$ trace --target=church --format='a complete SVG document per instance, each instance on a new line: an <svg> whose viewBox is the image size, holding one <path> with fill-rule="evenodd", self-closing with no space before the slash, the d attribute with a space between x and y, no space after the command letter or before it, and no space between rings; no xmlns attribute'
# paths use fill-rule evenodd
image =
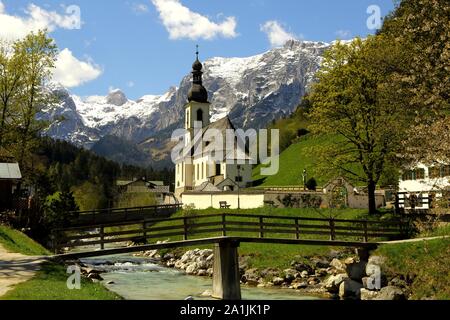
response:
<svg viewBox="0 0 450 320"><path fill-rule="evenodd" d="M202 78L203 72L203 65L199 60L197 51L197 58L192 67L193 82L187 97L187 102L184 109L185 115L184 125L187 136L184 140L189 152L184 153L175 160L176 169L175 180L175 197L182 202L182 195L189 192L239 192L239 189L249 187L252 181L252 162L247 151L239 147L243 144L237 143L238 138L234 134L233 150L227 150L225 143L226 132L232 132L236 130L228 116L214 122L210 122L210 109L211 105L208 99L208 93L203 84ZM207 136L212 132L221 133L224 141L220 159L214 154L215 150L208 150L209 142ZM201 132L201 143L203 147L199 152L194 148L195 132Z"/></svg>

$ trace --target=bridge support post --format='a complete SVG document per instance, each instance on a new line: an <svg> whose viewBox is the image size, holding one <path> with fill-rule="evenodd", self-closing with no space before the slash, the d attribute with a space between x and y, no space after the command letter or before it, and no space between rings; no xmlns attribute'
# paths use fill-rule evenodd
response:
<svg viewBox="0 0 450 320"><path fill-rule="evenodd" d="M225 241L227 240L214 244L213 287L212 297L217 299L228 300L241 300L240 278L238 259L238 251L239 243L236 241Z"/></svg>

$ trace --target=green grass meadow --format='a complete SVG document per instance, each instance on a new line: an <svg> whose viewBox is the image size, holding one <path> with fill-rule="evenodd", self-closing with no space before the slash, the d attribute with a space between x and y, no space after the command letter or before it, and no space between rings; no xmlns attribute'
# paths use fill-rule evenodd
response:
<svg viewBox="0 0 450 320"><path fill-rule="evenodd" d="M11 252L15 252L20 253L25 255L36 256L47 255L51 253L42 246L24 234L17 230L4 226L0 225L0 244L7 250Z"/></svg>
<svg viewBox="0 0 450 320"><path fill-rule="evenodd" d="M122 298L108 290L102 285L98 283L94 283L90 280L81 278L81 290L69 290L66 283L69 276L66 272L66 267L55 263L46 262L42 264L41 268L32 279L17 285L3 296L0 297L0 300L116 300ZM0 225L0 243L7 251L32 256L45 256L50 254L49 251L21 232L6 226Z"/></svg>
<svg viewBox="0 0 450 320"><path fill-rule="evenodd" d="M52 263L45 263L32 279L17 285L10 291L0 298L0 300L120 300L121 297L108 290L102 285L81 277L81 282L80 289L69 290L67 286L67 280L70 275L66 273L66 269L64 266Z"/></svg>

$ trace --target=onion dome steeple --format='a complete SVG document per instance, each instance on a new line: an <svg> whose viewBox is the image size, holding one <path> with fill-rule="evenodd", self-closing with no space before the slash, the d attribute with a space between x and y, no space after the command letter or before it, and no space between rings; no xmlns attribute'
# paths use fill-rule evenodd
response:
<svg viewBox="0 0 450 320"><path fill-rule="evenodd" d="M207 90L203 86L202 81L202 77L203 71L202 73L203 66L198 57L199 54L198 49L198 44L197 47L196 56L196 60L192 66L193 72L192 70L193 78L193 84L188 94L188 101L190 102L194 101L197 102L204 103L208 102L208 95Z"/></svg>

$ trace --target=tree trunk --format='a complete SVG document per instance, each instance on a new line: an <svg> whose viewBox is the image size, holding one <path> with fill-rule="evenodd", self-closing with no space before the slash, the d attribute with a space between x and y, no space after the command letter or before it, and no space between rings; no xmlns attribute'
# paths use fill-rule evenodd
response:
<svg viewBox="0 0 450 320"><path fill-rule="evenodd" d="M368 183L368 200L369 214L374 214L377 212L376 201L375 197L376 183L373 181L371 179Z"/></svg>

